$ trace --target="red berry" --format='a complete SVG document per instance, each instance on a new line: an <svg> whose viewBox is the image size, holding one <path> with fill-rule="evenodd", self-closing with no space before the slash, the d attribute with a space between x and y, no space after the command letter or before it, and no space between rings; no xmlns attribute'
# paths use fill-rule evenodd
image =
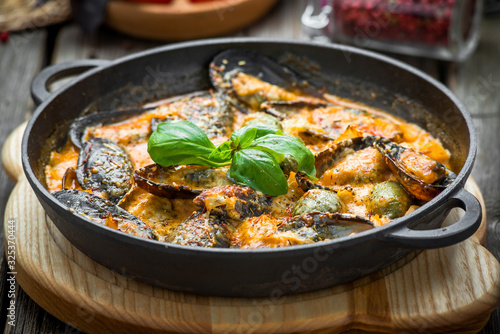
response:
<svg viewBox="0 0 500 334"><path fill-rule="evenodd" d="M7 31L1 31L0 34L0 40L2 43L6 43L9 39L9 32Z"/></svg>

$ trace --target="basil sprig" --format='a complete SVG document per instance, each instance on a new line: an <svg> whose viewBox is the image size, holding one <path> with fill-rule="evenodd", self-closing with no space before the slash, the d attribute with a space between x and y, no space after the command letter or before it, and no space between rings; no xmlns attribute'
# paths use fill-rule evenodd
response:
<svg viewBox="0 0 500 334"><path fill-rule="evenodd" d="M287 180L280 167L280 163L286 159L296 159L298 170L315 179L316 172L313 154L307 149L299 138L290 136L284 136L281 131L263 126L253 125L246 126L234 131L229 140L216 147L199 127L188 121L176 122L160 123L149 139L148 146L148 151L153 161L164 167L175 165L200 165L212 167L231 165L227 176L235 183L251 187L268 195L275 196L286 194L288 190Z"/></svg>

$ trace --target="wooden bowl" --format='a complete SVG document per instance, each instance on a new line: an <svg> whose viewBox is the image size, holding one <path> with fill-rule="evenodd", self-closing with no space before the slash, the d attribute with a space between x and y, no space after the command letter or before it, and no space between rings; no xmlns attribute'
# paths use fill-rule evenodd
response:
<svg viewBox="0 0 500 334"><path fill-rule="evenodd" d="M108 5L106 20L107 25L123 33L137 37L158 40L169 40L176 41L218 36L243 28L257 20L273 7L277 0L217 0L197 2L192 2L188 0L173 0L170 4L154 3L139 3L120 0L111 0Z"/></svg>

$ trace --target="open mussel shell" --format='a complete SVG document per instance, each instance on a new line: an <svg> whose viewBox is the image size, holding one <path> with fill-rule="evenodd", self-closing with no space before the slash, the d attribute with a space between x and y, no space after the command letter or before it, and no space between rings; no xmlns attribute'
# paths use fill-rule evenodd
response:
<svg viewBox="0 0 500 334"><path fill-rule="evenodd" d="M373 146L376 141L380 139L380 137L367 136L365 137L358 137L342 141L339 143L333 143L325 150L315 155L316 178L320 178L328 170L338 163L344 157L356 151L364 149ZM329 189L329 188L315 183L303 173L296 173L296 179L299 185L304 191L308 191L310 189Z"/></svg>
<svg viewBox="0 0 500 334"><path fill-rule="evenodd" d="M374 228L373 223L366 219L355 215L344 213L312 212L286 219L279 227L279 231L291 231L308 240L315 242L338 238L362 232Z"/></svg>
<svg viewBox="0 0 500 334"><path fill-rule="evenodd" d="M336 163L347 155L352 153L372 146L380 137L367 136L365 137L358 137L350 139L347 139L336 144L333 144L323 151L319 153L315 156L315 165L317 172L317 177L321 177L325 171L326 171L336 164Z"/></svg>
<svg viewBox="0 0 500 334"><path fill-rule="evenodd" d="M245 186L237 185L230 185L226 186L215 187L204 191L192 201L193 203L216 215L238 221L257 216L270 212L271 208L272 199L261 192Z"/></svg>
<svg viewBox="0 0 500 334"><path fill-rule="evenodd" d="M158 239L155 233L142 221L128 212L121 208L104 199L86 192L72 189L54 192L53 194L56 199L64 205L67 206L69 211L79 214L101 225L105 225L123 232L145 238L150 239Z"/></svg>
<svg viewBox="0 0 500 334"><path fill-rule="evenodd" d="M212 139L220 137L229 136L233 130L234 124L234 113L226 99L221 97L221 93L209 91L200 91L169 100L166 106L172 113L163 118L152 118L151 123L151 131L155 131L160 123L184 120L190 121L202 129L209 138Z"/></svg>
<svg viewBox="0 0 500 334"><path fill-rule="evenodd" d="M239 73L243 73L257 78L265 82L287 90L296 92L300 91L302 95L314 98L323 99L323 93L317 88L311 85L305 80L291 70L269 58L257 53L248 50L238 49L229 49L217 55L210 64L209 74L213 85L217 90L225 92L231 97L231 102L243 111L247 110L239 103L237 96L232 93L233 87L232 79ZM287 102L294 103L292 100ZM260 102L269 102L264 100ZM327 103L326 99L323 103Z"/></svg>
<svg viewBox="0 0 500 334"><path fill-rule="evenodd" d="M146 110L150 110L160 108L180 102L186 102L180 104L180 109L179 107L178 113L167 114L164 118L156 117L152 117L150 123L150 132L154 132L157 128L158 124L165 122L172 122L184 120L187 118L184 114L190 114L190 110L196 111L196 108L190 108L190 101L204 95L206 95L210 92L206 91L200 91L198 92L190 93L182 95L175 96L170 98L164 99L151 105L145 106Z"/></svg>
<svg viewBox="0 0 500 334"><path fill-rule="evenodd" d="M134 180L139 187L154 195L170 198L194 198L206 190L211 188L234 184L227 178L226 173L229 167L221 167L219 168L200 166L177 165L165 167L155 164L151 164L135 171L134 176Z"/></svg>
<svg viewBox="0 0 500 334"><path fill-rule="evenodd" d="M202 209L193 213L190 217L180 224L168 238L168 242L185 245L218 248L225 248L230 247L231 239L231 231L245 219L268 213L271 209L272 199L262 193L251 188L239 185L230 185L226 186L215 187L204 191L192 201Z"/></svg>
<svg viewBox="0 0 500 334"><path fill-rule="evenodd" d="M416 198L423 201L429 201L440 193L456 179L456 174L437 161L433 160L425 155L398 145L386 139L381 139L375 142L375 146L384 156L386 162L389 167L398 180L409 193ZM424 163L429 163L433 166L432 171L435 181L431 183L427 183L419 179L416 175L412 175L408 168L413 163L419 164L421 160ZM410 158L402 156L406 153L411 154Z"/></svg>
<svg viewBox="0 0 500 334"><path fill-rule="evenodd" d="M82 188L92 190L93 193L107 199L114 204L117 204L130 189L133 184L133 180L132 175L134 171L133 165L129 156L124 150L111 140L100 138L92 138L85 142L79 154L78 163L76 174L78 181Z"/></svg>
<svg viewBox="0 0 500 334"><path fill-rule="evenodd" d="M101 124L110 124L119 122L136 115L139 115L147 111L157 108L157 106L149 106L147 107L135 108L110 111L98 112L86 115L78 118L74 120L69 129L69 137L73 144L82 150L85 141L86 129L89 127Z"/></svg>

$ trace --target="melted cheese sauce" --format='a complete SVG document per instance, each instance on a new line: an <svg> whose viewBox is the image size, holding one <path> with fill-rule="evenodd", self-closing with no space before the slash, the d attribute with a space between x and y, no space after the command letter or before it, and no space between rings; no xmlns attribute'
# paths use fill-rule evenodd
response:
<svg viewBox="0 0 500 334"><path fill-rule="evenodd" d="M302 109L298 112L288 114L281 123L284 134L301 136L314 154L330 146L329 141L308 138L305 134L312 132L329 136L335 144L345 139L368 135L386 137L406 147L414 149L446 165L451 156L439 141L419 127L377 110L332 96L327 97L335 106ZM395 180L388 168L381 153L374 148L370 147L345 156L332 168L326 171L317 182L336 191L345 208L345 212L368 218L377 226L389 223L389 218L370 214L366 207L367 200L376 183ZM249 248L262 247L279 247L308 242L289 231L278 231L279 219L290 217L294 206L304 193L295 180L295 172L288 178L289 194L272 198L272 212L261 216L248 218L232 229L231 247ZM153 110L118 123L89 127L86 131L86 138L95 137L107 138L116 142L128 153L136 169L153 163L147 151L147 144L153 119L182 120L187 118L183 111L186 107L182 101L164 103ZM191 200L161 198L134 186L118 205L143 221L164 241L179 225L199 209ZM60 151L51 153L50 160L44 170L49 192L62 190L62 179L68 167L76 169L79 151L69 140ZM245 77L240 81L242 85L238 93L256 110L262 101L263 97L288 100L311 100L317 102L314 98L303 97L276 87L256 82L251 77ZM216 146L229 139L230 134L222 129L209 130L209 137ZM238 129L248 116L235 109L231 128ZM419 166L415 172L423 178L430 181L431 165ZM201 122L210 122L206 115L200 115ZM209 207L222 204L209 202ZM412 206L407 212L414 211L417 206ZM208 212L213 208L207 207Z"/></svg>
<svg viewBox="0 0 500 334"><path fill-rule="evenodd" d="M46 183L50 193L62 189L62 181L65 174L69 167L74 169L77 167L77 163L79 151L77 147L68 142L62 149L59 153L55 151L51 152L50 159L48 164L45 168Z"/></svg>

